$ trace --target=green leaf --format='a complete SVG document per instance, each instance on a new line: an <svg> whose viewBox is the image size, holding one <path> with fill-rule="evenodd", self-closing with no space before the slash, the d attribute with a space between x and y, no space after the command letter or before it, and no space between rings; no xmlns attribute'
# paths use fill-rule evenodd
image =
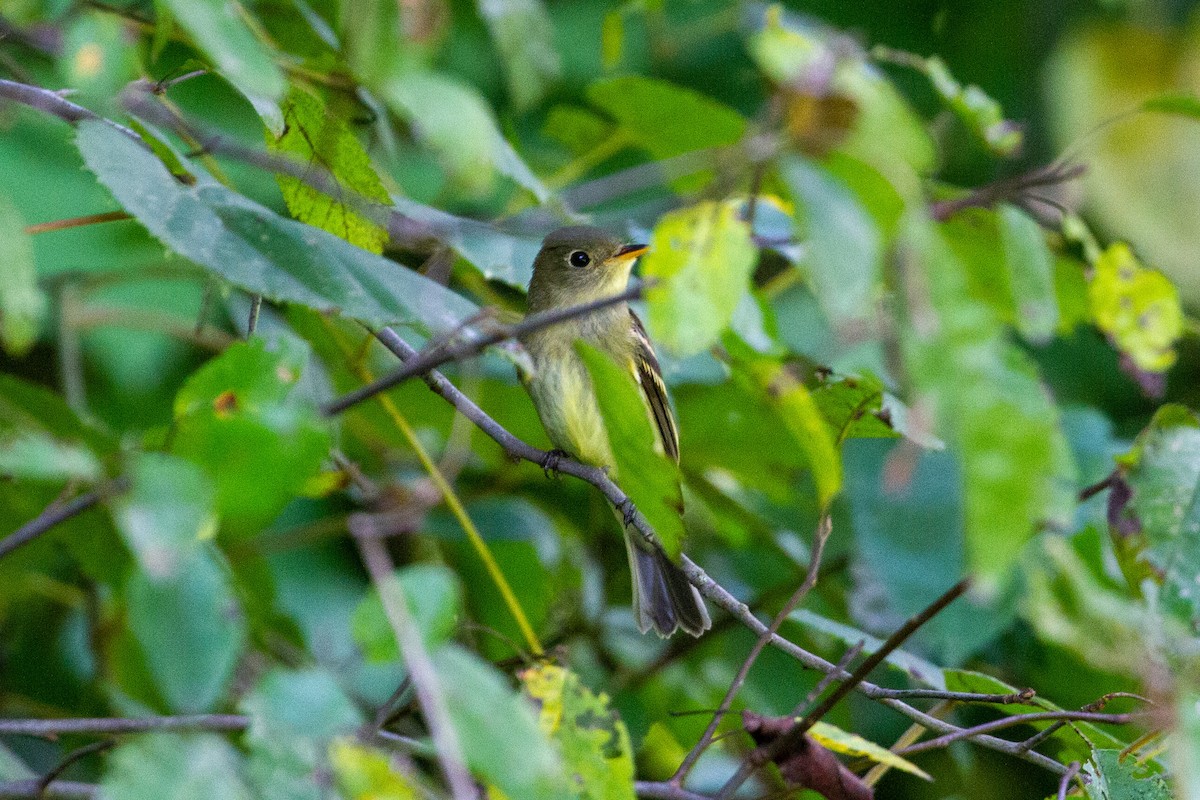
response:
<svg viewBox="0 0 1200 800"><path fill-rule="evenodd" d="M882 237L874 222L850 190L839 180L820 167L806 160L794 157L784 159L780 165L781 174L797 203L796 216L803 233L804 255L800 263L827 318L845 338L862 338L861 329L876 319L882 257Z"/></svg>
<svg viewBox="0 0 1200 800"><path fill-rule="evenodd" d="M678 560L683 541L682 500L678 467L662 450L651 422L650 412L631 371L618 366L608 355L583 341L576 341L576 350L587 366L603 420L612 456L610 465L613 474L655 532L660 543L672 560Z"/></svg>
<svg viewBox="0 0 1200 800"><path fill-rule="evenodd" d="M336 736L353 732L363 721L358 710L329 673L317 666L291 672L277 668L264 675L252 691L240 701L239 710L251 719L245 735L250 751L248 775L259 797L269 800L294 800L323 797L321 782L330 769L326 754L330 744Z"/></svg>
<svg viewBox="0 0 1200 800"><path fill-rule="evenodd" d="M253 796L239 777L239 757L236 750L222 738L214 734L185 734L151 733L125 741L109 757L106 771L100 785L101 796L107 800L146 800L150 798L171 798L175 800L250 800Z"/></svg>
<svg viewBox="0 0 1200 800"><path fill-rule="evenodd" d="M381 90L384 99L395 112L409 123L419 139L434 151L453 179L468 193L481 196L490 190L497 172L511 178L542 202L549 198L549 191L531 171L501 133L487 101L474 87L447 75L430 71L409 71L390 78Z"/></svg>
<svg viewBox="0 0 1200 800"><path fill-rule="evenodd" d="M339 30L347 63L355 77L365 85L376 90L397 71L401 62L401 49L396 45L405 38L400 19L400 7L392 0L346 0L339 4L340 18Z"/></svg>
<svg viewBox="0 0 1200 800"><path fill-rule="evenodd" d="M1086 792L1088 800L1171 800L1174 796L1162 776L1153 774L1137 763L1133 755L1123 758L1121 749L1098 749L1093 754L1092 759L1084 765L1083 774L1087 777Z"/></svg>
<svg viewBox="0 0 1200 800"><path fill-rule="evenodd" d="M1009 204L1002 204L998 211L999 230L1003 249L1003 262L1009 274L1015 306L1017 329L1026 340L1035 344L1046 344L1053 336L1060 320L1055 292L1052 256L1038 224L1023 212Z"/></svg>
<svg viewBox="0 0 1200 800"><path fill-rule="evenodd" d="M809 733L818 743L830 750L853 757L864 757L876 763L900 770L932 782L934 778L911 762L880 746L856 734L847 732L829 723L819 721L814 724Z"/></svg>
<svg viewBox="0 0 1200 800"><path fill-rule="evenodd" d="M509 91L516 110L522 111L534 106L561 75L561 61L553 42L554 31L550 18L541 0L479 0L477 6L504 63Z"/></svg>
<svg viewBox="0 0 1200 800"><path fill-rule="evenodd" d="M582 683L579 677L568 669L547 663L531 667L520 674L525 693L538 705L540 730L556 742L582 800L633 800L635 771L631 744L627 728L604 694L595 694Z"/></svg>
<svg viewBox="0 0 1200 800"><path fill-rule="evenodd" d="M275 149L324 168L334 176L340 189L386 204L390 203L389 194L372 168L369 156L354 134L317 97L296 89L288 95L281 111L286 125L283 135L272 144ZM339 199L320 192L296 178L280 175L277 179L289 211L296 220L318 227L370 252L382 253L387 240L387 231L379 225L355 212Z"/></svg>
<svg viewBox="0 0 1200 800"><path fill-rule="evenodd" d="M157 687L172 711L180 713L200 713L210 711L222 701L246 639L246 625L222 558L215 548L206 543L194 549L180 565L178 575L161 576L146 570L135 570L126 587L129 627L145 655L146 663Z"/></svg>
<svg viewBox="0 0 1200 800"><path fill-rule="evenodd" d="M461 614L460 588L456 575L444 566L428 564L417 564L398 570L394 576L404 593L408 609L428 649L434 649L451 638ZM378 592L372 589L355 610L351 618L353 637L362 649L367 660L385 663L398 661L400 657L394 634L386 615Z"/></svg>
<svg viewBox="0 0 1200 800"><path fill-rule="evenodd" d="M995 312L971 295L967 269L950 247L940 229L913 215L906 220L902 241L913 259L909 296L910 328L904 342L905 360L919 397L932 404L939 434L957 450L962 466L968 562L985 594L998 591L1026 541L1050 519L1066 527L1074 510L1073 467L1055 408L1030 359L1006 340Z"/></svg>
<svg viewBox="0 0 1200 800"><path fill-rule="evenodd" d="M317 475L330 447L330 431L313 403L295 390L309 353L294 340L280 339L271 349L261 337L235 344L198 370L180 390L175 403L174 452L204 467L217 485L217 509L228 525L248 532L268 524L290 500L303 492L307 481Z"/></svg>
<svg viewBox="0 0 1200 800"><path fill-rule="evenodd" d="M284 94L286 84L283 72L275 62L274 55L256 36L247 25L240 5L230 0L166 0L176 23L189 33L199 47L213 62L221 73L249 99L276 101Z"/></svg>
<svg viewBox="0 0 1200 800"><path fill-rule="evenodd" d="M1200 121L1200 97L1194 94L1170 92L1153 97L1143 102L1140 109L1146 112L1159 113L1184 117Z"/></svg>
<svg viewBox="0 0 1200 800"><path fill-rule="evenodd" d="M108 109L116 105L116 100L125 84L138 77L138 59L135 51L127 46L125 23L119 16L87 10L74 18L66 28L59 65L64 83L78 91L77 100L100 110Z"/></svg>
<svg viewBox="0 0 1200 800"><path fill-rule="evenodd" d="M1021 128L1017 124L1005 119L1000 104L975 85L964 86L955 79L944 61L938 55L923 59L912 55L905 60L907 64L916 68L927 76L933 88L947 105L980 140L988 149L998 156L1011 157L1018 154L1023 144L1024 138Z"/></svg>
<svg viewBox="0 0 1200 800"><path fill-rule="evenodd" d="M1118 242L1109 246L1093 265L1093 273L1088 289L1089 303L1095 323L1138 368L1150 372L1164 372L1174 364L1176 359L1174 344L1183 333L1183 314L1178 293L1174 285L1161 272L1143 267L1126 244Z"/></svg>
<svg viewBox="0 0 1200 800"><path fill-rule="evenodd" d="M702 352L715 344L732 319L740 299L746 292L757 254L752 241L749 225L739 218L735 204L707 202L667 214L659 220L652 235L649 253L642 259L642 275L655 283L646 292L648 306L647 323L652 338L674 354L683 357Z"/></svg>
<svg viewBox="0 0 1200 800"><path fill-rule="evenodd" d="M575 157L582 156L598 146L612 136L614 128L612 123L587 109L566 105L556 105L550 109L542 128L543 134L561 144Z"/></svg>
<svg viewBox="0 0 1200 800"><path fill-rule="evenodd" d="M293 302L323 311L337 311L373 326L401 323L440 333L454 328L477 311L469 301L414 272L347 243L324 231L283 218L199 173L195 186L181 186L154 156L107 125L84 120L78 127L77 142L86 164L117 199L152 234L177 253L247 291L277 302Z"/></svg>
<svg viewBox="0 0 1200 800"><path fill-rule="evenodd" d="M13 356L23 356L37 341L46 308L46 299L38 286L31 238L25 233L24 224L18 211L4 196L0 194L0 262L4 267L0 272L0 342L6 352Z"/></svg>
<svg viewBox="0 0 1200 800"><path fill-rule="evenodd" d="M659 79L632 75L595 82L588 87L587 96L589 101L612 117L636 144L660 160L692 151L730 145L740 140L746 130L747 122L738 112L719 102L695 91Z"/></svg>
<svg viewBox="0 0 1200 800"><path fill-rule="evenodd" d="M114 520L126 544L136 557L140 570L151 578L167 582L183 578L193 556L216 531L213 484L199 467L174 455L155 453L140 453L135 456L128 469L130 489L112 502Z"/></svg>
<svg viewBox="0 0 1200 800"><path fill-rule="evenodd" d="M79 445L64 443L42 432L26 432L13 437L0 440L0 475L10 478L49 481L81 480L94 481L101 476L101 467L94 454L88 449Z"/></svg>
<svg viewBox="0 0 1200 800"><path fill-rule="evenodd" d="M469 768L488 784L493 785L511 800L537 800L563 797L568 791L561 761L553 746L539 727L532 709L524 699L507 685L504 679L493 667L456 645L447 644L431 655L446 699L451 721Z"/></svg>
<svg viewBox="0 0 1200 800"><path fill-rule="evenodd" d="M1131 505L1140 524L1145 544L1139 556L1152 567L1158 581L1164 583L1172 599L1181 599L1191 610L1192 618L1200 618L1200 596L1195 579L1200 573L1200 418L1182 405L1165 405L1158 410L1150 424L1139 436L1131 452L1121 458L1124 476L1133 492Z"/></svg>
<svg viewBox="0 0 1200 800"><path fill-rule="evenodd" d="M794 443L806 455L816 486L818 504L824 511L840 491L842 484L842 464L835 437L808 389L784 366L767 358L759 358L752 361L738 362L738 370L755 389L764 403L777 411Z"/></svg>

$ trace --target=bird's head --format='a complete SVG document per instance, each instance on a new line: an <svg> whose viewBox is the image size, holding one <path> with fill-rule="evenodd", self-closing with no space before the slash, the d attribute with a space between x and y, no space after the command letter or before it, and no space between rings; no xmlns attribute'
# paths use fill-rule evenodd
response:
<svg viewBox="0 0 1200 800"><path fill-rule="evenodd" d="M626 243L604 230L590 226L571 226L558 229L546 237L534 263L534 272L530 287L530 307L535 310L574 305L618 294L626 288L631 270L637 258L648 250L647 245Z"/></svg>

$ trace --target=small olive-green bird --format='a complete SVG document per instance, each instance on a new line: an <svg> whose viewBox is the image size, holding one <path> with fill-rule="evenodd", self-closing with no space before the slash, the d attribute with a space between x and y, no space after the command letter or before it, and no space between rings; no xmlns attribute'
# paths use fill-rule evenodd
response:
<svg viewBox="0 0 1200 800"><path fill-rule="evenodd" d="M529 334L521 339L532 360L533 372L525 380L548 436L557 448L593 465L614 467L614 460L588 370L573 344L581 339L630 369L638 384L663 453L679 462L677 430L656 355L639 318L624 302ZM626 244L601 229L589 226L570 226L547 235L535 262L528 295L528 311L532 313L575 306L619 294L626 288L633 264L648 248L644 245ZM633 608L638 628L644 633L652 628L664 638L681 629L696 637L712 626L699 592L661 548L627 527L623 528L633 582Z"/></svg>

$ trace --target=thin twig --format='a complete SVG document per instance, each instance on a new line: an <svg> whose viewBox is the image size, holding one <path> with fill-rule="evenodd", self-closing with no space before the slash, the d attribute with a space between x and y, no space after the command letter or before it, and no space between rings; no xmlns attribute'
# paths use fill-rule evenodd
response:
<svg viewBox="0 0 1200 800"><path fill-rule="evenodd" d="M39 515L0 541L0 559L20 547L32 541L55 526L90 509L106 498L123 492L129 487L128 478L120 477L102 487L78 496L64 503L50 505Z"/></svg>
<svg viewBox="0 0 1200 800"><path fill-rule="evenodd" d="M635 781L634 788L637 796L649 800L710 800L706 796L683 788L670 782Z"/></svg>
<svg viewBox="0 0 1200 800"><path fill-rule="evenodd" d="M1018 725L1044 721L1076 721L1118 725L1148 718L1150 712L1134 712L1111 714L1096 712L1062 710L1064 711L1048 711L1009 716L942 735L936 738L912 745L899 752L906 755L944 747L956 741ZM1019 747L1022 742L1015 742Z"/></svg>
<svg viewBox="0 0 1200 800"><path fill-rule="evenodd" d="M502 326L490 333L469 339L454 347L433 346L405 362L402 367L325 405L322 410L325 415L334 416L359 403L393 387L406 380L423 374L445 363L473 356L491 346L510 339L518 338L534 331L586 316L600 310L640 297L643 291L642 285L635 285L618 294L571 307L555 309L531 315L515 326Z"/></svg>
<svg viewBox="0 0 1200 800"><path fill-rule="evenodd" d="M712 741L717 729L730 709L735 698L747 678L751 668L761 653L791 613L798 607L817 581L823 551L832 529L831 517L825 513L819 522L815 533L811 558L804 580L774 618L767 630L760 634L731 683L718 708L697 743L687 754L670 780L675 786L682 786L692 768Z"/></svg>
<svg viewBox="0 0 1200 800"><path fill-rule="evenodd" d="M356 542L369 575L379 595L409 674L413 688L427 725L442 770L454 800L474 800L476 796L475 786L465 766L462 751L436 669L408 610L406 599L394 576L394 566L383 542L377 539L357 538Z"/></svg>
<svg viewBox="0 0 1200 800"><path fill-rule="evenodd" d="M1057 795L1057 800L1065 800L1069 787L1070 783L1079 773L1081 766L1080 762L1076 761L1069 765L1067 771L1061 778Z"/></svg>
<svg viewBox="0 0 1200 800"><path fill-rule="evenodd" d="M27 235L36 235L48 232L86 226L108 222L128 220L132 219L131 215L123 211L113 211L45 222L26 226L24 230Z"/></svg>
<svg viewBox="0 0 1200 800"><path fill-rule="evenodd" d="M0 782L0 800L22 800L26 798L46 798L50 800L92 800L99 797L99 788L93 784L74 781L56 781L46 787L41 787L39 778L14 781Z"/></svg>
<svg viewBox="0 0 1200 800"><path fill-rule="evenodd" d="M242 731L249 723L249 718L243 715L205 714L199 715L165 716L122 718L13 719L0 719L0 735L23 735L50 738L66 735L108 735L157 731Z"/></svg>
<svg viewBox="0 0 1200 800"><path fill-rule="evenodd" d="M864 647L864 641L861 640L846 650L836 664L837 669L826 674L820 680L792 712L792 716L799 716L802 711L824 693L824 692L837 678L862 651Z"/></svg>
<svg viewBox="0 0 1200 800"><path fill-rule="evenodd" d="M82 747L77 748L66 755L54 768L39 779L39 788L38 797L46 797L49 786L53 783L72 765L86 757L112 748L117 743L112 739L106 739L90 743Z"/></svg>
<svg viewBox="0 0 1200 800"><path fill-rule="evenodd" d="M0 78L0 97L14 101L59 118L73 125L83 120L97 120L107 124L143 146L143 142L136 132L129 128L107 119L86 108L68 100L52 90Z"/></svg>

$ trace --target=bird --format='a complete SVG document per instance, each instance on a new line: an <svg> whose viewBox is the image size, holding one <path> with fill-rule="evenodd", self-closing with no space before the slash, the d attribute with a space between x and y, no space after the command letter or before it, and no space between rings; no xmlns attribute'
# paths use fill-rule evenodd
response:
<svg viewBox="0 0 1200 800"><path fill-rule="evenodd" d="M533 330L519 340L529 356L532 369L522 377L542 423L555 448L544 466L549 470L560 456L571 455L585 463L605 467L619 481L605 428L587 366L573 344L580 339L605 353L619 365L628 368L637 382L661 452L679 463L679 442L677 428L658 360L642 321L624 301L552 326ZM626 289L635 260L649 249L646 245L627 243L599 227L576 225L558 229L546 236L536 257L528 292L529 314L571 307L619 294ZM628 520L619 512L633 581L633 611L638 628L644 635L651 629L664 638L680 630L697 637L712 626L709 614L698 591L660 545L629 529Z"/></svg>

